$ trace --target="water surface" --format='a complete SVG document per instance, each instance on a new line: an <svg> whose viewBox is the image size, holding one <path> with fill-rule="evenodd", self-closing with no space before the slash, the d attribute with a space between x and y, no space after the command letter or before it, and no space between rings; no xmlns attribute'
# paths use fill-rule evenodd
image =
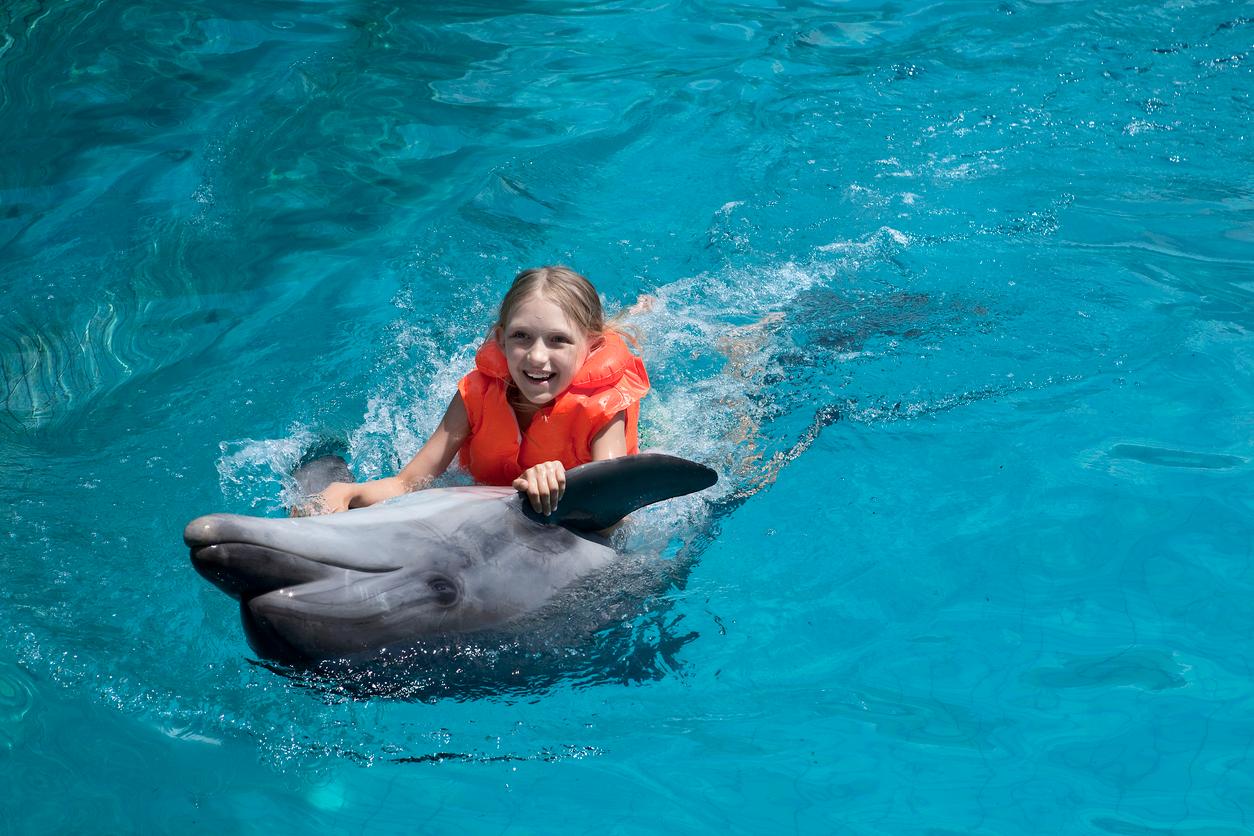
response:
<svg viewBox="0 0 1254 836"><path fill-rule="evenodd" d="M0 593L0 809L13 832L258 831L666 831L1243 833L1253 800L1251 707L1251 329L1254 325L1254 157L1249 138L1253 15L1233 2L654 3L469 3L430 9L384 3L16 3L0 12L0 499L6 580ZM692 561L691 573L618 626L605 663L522 693L361 696L255 665L231 602L193 573L178 535L185 521L208 510L281 514L287 473L311 444L340 438L360 476L388 475L417 449L440 415L514 272L541 263L570 263L591 277L613 309L653 295L653 310L635 319L655 388L644 406L643 444L712 463L724 477L716 493L638 515L629 543Z"/></svg>

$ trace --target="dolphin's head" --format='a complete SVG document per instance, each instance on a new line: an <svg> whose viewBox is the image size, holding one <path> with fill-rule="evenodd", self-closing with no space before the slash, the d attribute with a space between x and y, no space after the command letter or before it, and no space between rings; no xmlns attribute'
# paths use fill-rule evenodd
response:
<svg viewBox="0 0 1254 836"><path fill-rule="evenodd" d="M576 578L609 562L613 553L602 541L534 521L522 513L515 492L480 489L424 490L383 506L319 517L277 520L219 513L194 519L183 532L197 572L239 601L249 642L264 657L291 663L370 655L429 637L489 629L535 609Z"/></svg>

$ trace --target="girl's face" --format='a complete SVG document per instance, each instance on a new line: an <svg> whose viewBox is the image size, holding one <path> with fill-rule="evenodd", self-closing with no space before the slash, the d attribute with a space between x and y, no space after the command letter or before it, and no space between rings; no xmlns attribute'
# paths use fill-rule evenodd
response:
<svg viewBox="0 0 1254 836"><path fill-rule="evenodd" d="M517 304L497 337L505 355L511 376L520 393L530 403L540 406L550 403L569 386L588 354L588 337L565 313L559 306L543 295L533 294Z"/></svg>

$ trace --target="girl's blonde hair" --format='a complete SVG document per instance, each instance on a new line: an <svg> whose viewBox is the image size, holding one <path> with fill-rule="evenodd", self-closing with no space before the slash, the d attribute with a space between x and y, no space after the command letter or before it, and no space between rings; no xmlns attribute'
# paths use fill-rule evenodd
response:
<svg viewBox="0 0 1254 836"><path fill-rule="evenodd" d="M497 323L498 329L503 329L519 304L533 295L541 295L553 301L574 324L583 329L584 333L590 337L599 337L604 333L606 326L603 309L597 292L587 278L565 266L543 266L522 271L516 277L501 303Z"/></svg>
<svg viewBox="0 0 1254 836"><path fill-rule="evenodd" d="M497 334L502 332L517 306L533 295L541 295L553 301L576 326L580 327L594 344L608 331L616 333L633 346L639 346L639 337L634 328L621 323L624 311L607 320L597 291L587 278L568 267L558 265L526 269L518 274L501 302L496 325Z"/></svg>

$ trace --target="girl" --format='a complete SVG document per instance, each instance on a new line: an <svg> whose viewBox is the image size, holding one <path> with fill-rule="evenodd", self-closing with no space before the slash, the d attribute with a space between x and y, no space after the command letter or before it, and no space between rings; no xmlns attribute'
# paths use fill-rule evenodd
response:
<svg viewBox="0 0 1254 836"><path fill-rule="evenodd" d="M476 354L475 368L463 378L440 424L424 446L396 476L360 483L333 483L312 500L322 513L366 506L423 487L446 470L455 455L478 484L509 485L526 494L535 511L547 515L558 505L565 488L565 470L579 464L637 453L638 401L648 392L649 382L643 362L629 351L618 331L605 323L599 298L590 281L567 267L529 268L518 275L502 301L496 326Z"/></svg>

